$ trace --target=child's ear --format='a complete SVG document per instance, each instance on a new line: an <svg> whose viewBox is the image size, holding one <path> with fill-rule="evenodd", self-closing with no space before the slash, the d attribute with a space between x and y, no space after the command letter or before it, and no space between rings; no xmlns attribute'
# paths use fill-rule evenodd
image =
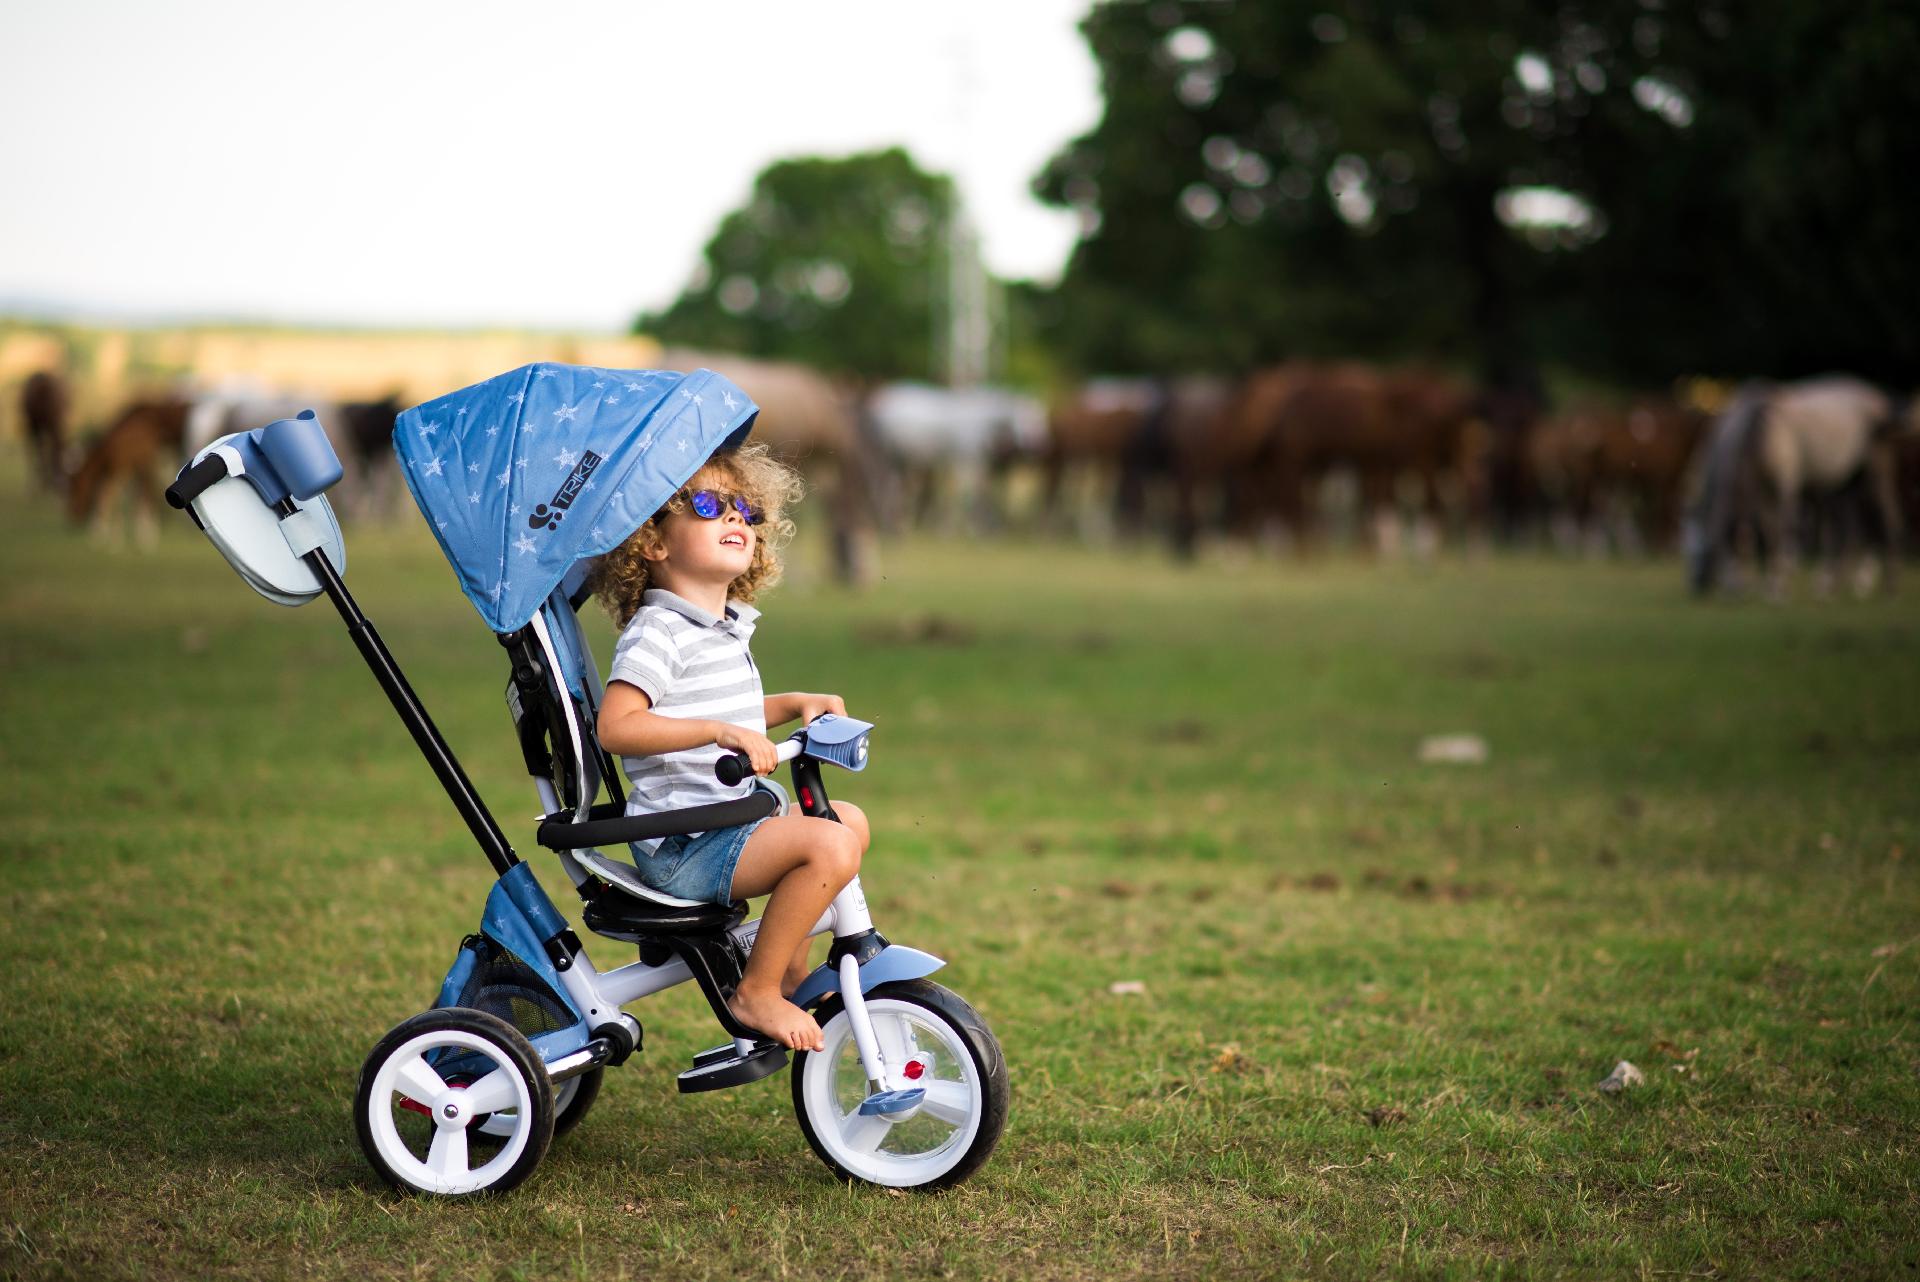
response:
<svg viewBox="0 0 1920 1282"><path fill-rule="evenodd" d="M640 550L643 560L656 563L664 561L667 557L667 549L663 541L656 536L643 539Z"/></svg>

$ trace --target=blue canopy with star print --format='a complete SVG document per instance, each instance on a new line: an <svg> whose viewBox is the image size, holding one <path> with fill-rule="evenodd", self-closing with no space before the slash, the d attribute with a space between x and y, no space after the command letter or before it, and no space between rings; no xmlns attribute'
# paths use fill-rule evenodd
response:
<svg viewBox="0 0 1920 1282"><path fill-rule="evenodd" d="M669 499L716 450L738 444L747 434L758 408L738 387L714 372L639 371L536 362L402 412L393 431L395 449L410 490L433 530L466 595L496 633L510 632L526 624L579 560L616 547Z"/></svg>

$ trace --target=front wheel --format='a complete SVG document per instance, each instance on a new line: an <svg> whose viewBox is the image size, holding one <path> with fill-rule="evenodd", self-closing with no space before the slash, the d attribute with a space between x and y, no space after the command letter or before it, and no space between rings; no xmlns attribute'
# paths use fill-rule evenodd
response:
<svg viewBox="0 0 1920 1282"><path fill-rule="evenodd" d="M431 1010L396 1025L374 1048L362 1069L355 1101L356 1128L367 1159L382 1178L401 1191L453 1196L504 1192L526 1179L545 1154L553 1137L556 1110L553 1089L541 1057L524 1035L502 1020L481 1011L457 1007Z"/></svg>
<svg viewBox="0 0 1920 1282"><path fill-rule="evenodd" d="M822 1052L796 1052L792 1072L793 1101L801 1129L816 1154L840 1177L890 1187L932 1190L953 1186L968 1177L991 1154L1005 1125L1009 1094L1005 1062L1000 1046L980 1016L960 997L936 983L920 979L879 985L866 995L866 1004L887 1068L886 1090L924 1089L925 1098L914 1110L896 1116L861 1116L859 1106L870 1092L849 1019L838 996L817 1009L826 1045Z"/></svg>

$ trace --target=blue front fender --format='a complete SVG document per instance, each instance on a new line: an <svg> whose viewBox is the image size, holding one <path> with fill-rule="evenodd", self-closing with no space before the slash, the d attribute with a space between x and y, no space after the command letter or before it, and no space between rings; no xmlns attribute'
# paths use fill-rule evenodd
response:
<svg viewBox="0 0 1920 1282"><path fill-rule="evenodd" d="M882 984L925 977L946 964L942 959L910 947L889 944L860 967L861 985L863 994ZM812 972L790 999L795 1005L805 1008L816 1003L828 993L839 989L839 975L830 965L823 963Z"/></svg>

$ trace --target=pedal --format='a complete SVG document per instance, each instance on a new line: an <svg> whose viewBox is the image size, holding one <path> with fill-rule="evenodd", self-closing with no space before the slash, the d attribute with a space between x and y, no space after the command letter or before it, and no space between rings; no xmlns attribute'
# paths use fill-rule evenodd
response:
<svg viewBox="0 0 1920 1282"><path fill-rule="evenodd" d="M863 1116L877 1116L894 1117L917 1108L924 1099L926 1092L923 1087L910 1089L878 1092L867 1097L859 1106L858 1113Z"/></svg>
<svg viewBox="0 0 1920 1282"><path fill-rule="evenodd" d="M786 1050L777 1044L769 1042L760 1044L743 1056L730 1044L703 1053L696 1057L694 1066L676 1077L679 1089L683 1094L737 1087L763 1079L786 1065L788 1058Z"/></svg>

